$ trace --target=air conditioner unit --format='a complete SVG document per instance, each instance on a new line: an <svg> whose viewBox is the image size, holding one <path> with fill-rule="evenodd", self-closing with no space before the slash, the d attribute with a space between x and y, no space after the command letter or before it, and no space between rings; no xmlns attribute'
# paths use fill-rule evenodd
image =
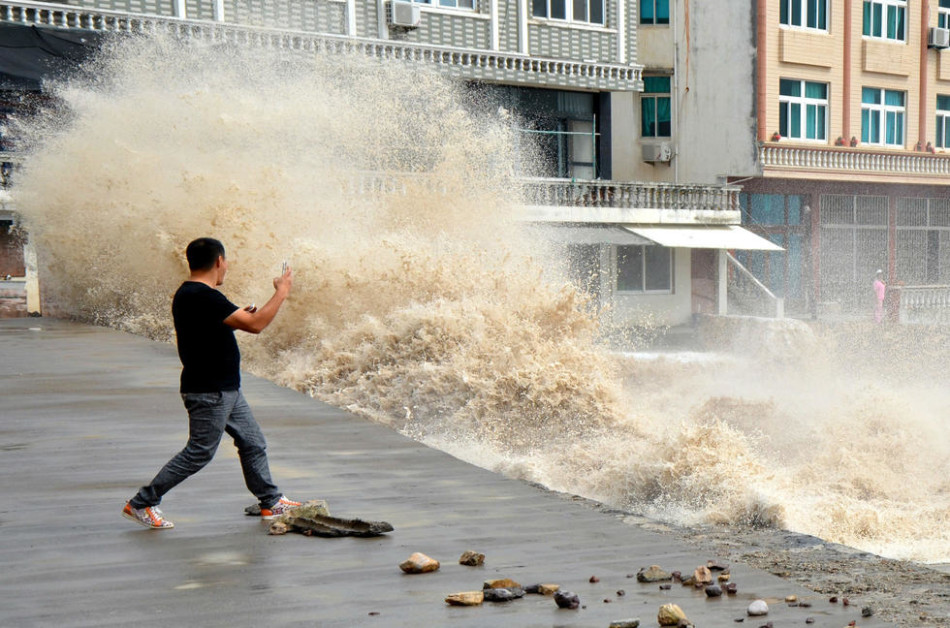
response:
<svg viewBox="0 0 950 628"><path fill-rule="evenodd" d="M673 153L671 143L646 143L642 145L642 160L646 162L667 162L671 161Z"/></svg>
<svg viewBox="0 0 950 628"><path fill-rule="evenodd" d="M942 28L932 27L929 29L928 44L928 48L937 48L939 49L950 48L950 29Z"/></svg>
<svg viewBox="0 0 950 628"><path fill-rule="evenodd" d="M393 0L390 4L391 9L390 16L390 21L391 25L405 28L415 28L419 26L421 22L421 10L419 5L414 3L396 0Z"/></svg>

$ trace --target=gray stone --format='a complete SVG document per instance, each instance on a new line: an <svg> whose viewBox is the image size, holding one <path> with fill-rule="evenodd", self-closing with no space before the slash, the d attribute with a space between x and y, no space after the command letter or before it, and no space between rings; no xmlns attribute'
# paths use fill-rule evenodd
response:
<svg viewBox="0 0 950 628"><path fill-rule="evenodd" d="M639 628L640 624L640 620L637 618L632 619L628 619L613 621L609 624L609 628Z"/></svg>
<svg viewBox="0 0 950 628"><path fill-rule="evenodd" d="M710 585L705 587L705 593L707 597L718 597L722 596L723 592L722 588L718 585Z"/></svg>
<svg viewBox="0 0 950 628"><path fill-rule="evenodd" d="M458 563L467 566L480 566L484 564L485 556L484 554L476 552L472 550L468 550L462 554Z"/></svg>
<svg viewBox="0 0 950 628"><path fill-rule="evenodd" d="M560 591L560 590L554 593L554 599L558 607L564 609L577 609L580 605L579 597L575 594L569 591Z"/></svg>

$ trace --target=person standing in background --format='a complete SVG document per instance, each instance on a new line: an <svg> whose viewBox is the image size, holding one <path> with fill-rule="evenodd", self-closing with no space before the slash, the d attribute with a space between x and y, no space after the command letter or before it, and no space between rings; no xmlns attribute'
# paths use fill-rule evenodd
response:
<svg viewBox="0 0 950 628"><path fill-rule="evenodd" d="M883 271L879 269L872 284L875 296L874 318L876 323L882 323L884 316L884 303L886 292L886 285L883 280Z"/></svg>

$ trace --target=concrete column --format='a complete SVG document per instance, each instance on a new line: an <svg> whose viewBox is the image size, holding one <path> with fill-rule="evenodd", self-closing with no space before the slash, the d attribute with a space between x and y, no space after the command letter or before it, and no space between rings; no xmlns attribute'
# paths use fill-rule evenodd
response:
<svg viewBox="0 0 950 628"><path fill-rule="evenodd" d="M186 0L174 0L174 13L175 17L183 19L187 18Z"/></svg>
<svg viewBox="0 0 950 628"><path fill-rule="evenodd" d="M377 0L377 13L378 35L378 39L389 39L389 35L386 14L386 0Z"/></svg>
<svg viewBox="0 0 950 628"><path fill-rule="evenodd" d="M529 54L528 31L528 22L530 11L528 0L519 0L518 20L519 36L519 52L524 55Z"/></svg>
<svg viewBox="0 0 950 628"><path fill-rule="evenodd" d="M37 258L35 248L32 241L29 237L24 247L24 260L26 281L27 313L42 313L37 265Z"/></svg>
<svg viewBox="0 0 950 628"><path fill-rule="evenodd" d="M349 37L357 37L356 7L355 0L347 0L346 10L347 12L347 28L346 32Z"/></svg>
<svg viewBox="0 0 950 628"><path fill-rule="evenodd" d="M720 316L727 316L727 290L728 286L727 261L725 250L719 249L717 253L718 268L717 279L718 296L717 301L717 314Z"/></svg>
<svg viewBox="0 0 950 628"><path fill-rule="evenodd" d="M489 6L490 16L490 23L491 49L496 51L500 48L499 39L499 11L498 0L490 0Z"/></svg>
<svg viewBox="0 0 950 628"><path fill-rule="evenodd" d="M213 11L213 20L221 22L225 21L225 17L224 0L214 0Z"/></svg>
<svg viewBox="0 0 950 628"><path fill-rule="evenodd" d="M617 39L619 63L623 64L627 62L626 35L626 22L627 18L626 11L626 0L617 0ZM676 0L670 3L675 3Z"/></svg>

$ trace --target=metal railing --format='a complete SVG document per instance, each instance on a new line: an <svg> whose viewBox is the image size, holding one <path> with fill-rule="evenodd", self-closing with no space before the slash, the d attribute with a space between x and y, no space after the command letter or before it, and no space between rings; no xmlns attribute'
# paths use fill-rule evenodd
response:
<svg viewBox="0 0 950 628"><path fill-rule="evenodd" d="M771 315L777 318L784 318L784 298L777 296L767 287L750 271L728 251L723 251L727 260L739 273L747 283L744 285L755 287L751 295L759 299L764 296L770 306L768 309Z"/></svg>
<svg viewBox="0 0 950 628"><path fill-rule="evenodd" d="M865 148L784 146L772 144L762 144L759 149L759 160L762 166L793 169L861 172L880 174L937 176L950 176L950 155L900 151L869 150Z"/></svg>

